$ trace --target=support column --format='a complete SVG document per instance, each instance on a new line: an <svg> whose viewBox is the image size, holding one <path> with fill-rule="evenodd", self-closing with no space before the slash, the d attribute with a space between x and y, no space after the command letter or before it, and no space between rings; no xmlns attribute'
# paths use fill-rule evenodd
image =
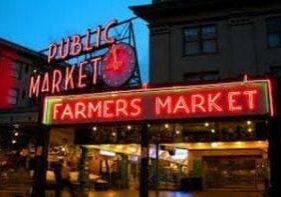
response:
<svg viewBox="0 0 281 197"><path fill-rule="evenodd" d="M158 197L159 185L159 144L160 136L157 140L156 147L156 155L155 170L155 189Z"/></svg>
<svg viewBox="0 0 281 197"><path fill-rule="evenodd" d="M270 164L270 177L269 196L272 197L280 197L281 195L281 180L280 182L281 176L281 167L280 169L281 163L281 144L280 140L281 126L281 122L277 118L273 118L275 119L270 120L269 137L269 148L268 153Z"/></svg>
<svg viewBox="0 0 281 197"><path fill-rule="evenodd" d="M281 167L280 169L281 163L281 118L281 113L279 109L281 105L281 78L277 78L277 80L272 80L273 94L272 93L273 98L273 102L275 107L275 113L274 117L270 117L269 124L269 134L268 139L269 145L268 152L268 156L270 164L270 175L269 196L272 197L280 197L281 195Z"/></svg>
<svg viewBox="0 0 281 197"><path fill-rule="evenodd" d="M128 189L128 156L124 154L122 154L121 157L120 168L121 166L121 188L124 189Z"/></svg>
<svg viewBox="0 0 281 197"><path fill-rule="evenodd" d="M37 142L36 150L35 155L35 166L33 178L32 192L31 195L33 197L45 197L45 192L46 176L46 172L48 165L47 161L48 153L49 137L50 127L46 125L41 124L40 128L38 129Z"/></svg>
<svg viewBox="0 0 281 197"><path fill-rule="evenodd" d="M87 163L88 157L88 148L86 147L81 146L81 157L79 165L79 174L80 190L83 191L84 191L86 184L89 180L88 181L89 172L85 170L88 169Z"/></svg>
<svg viewBox="0 0 281 197"><path fill-rule="evenodd" d="M139 196L142 197L148 197L148 193L149 187L148 189L149 171L149 148L148 129L146 124L142 124L141 135L141 159L140 178L140 183Z"/></svg>

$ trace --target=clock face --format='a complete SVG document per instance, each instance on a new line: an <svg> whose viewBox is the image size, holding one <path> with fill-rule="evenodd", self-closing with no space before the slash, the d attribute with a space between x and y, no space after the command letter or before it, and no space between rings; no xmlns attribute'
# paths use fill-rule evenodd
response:
<svg viewBox="0 0 281 197"><path fill-rule="evenodd" d="M103 61L102 70L102 76L103 80L108 86L113 87L117 87L122 85L130 78L133 73L135 69L136 62L136 58L134 49L129 45L124 43L120 43L116 44L113 44L112 46L105 56Z"/></svg>

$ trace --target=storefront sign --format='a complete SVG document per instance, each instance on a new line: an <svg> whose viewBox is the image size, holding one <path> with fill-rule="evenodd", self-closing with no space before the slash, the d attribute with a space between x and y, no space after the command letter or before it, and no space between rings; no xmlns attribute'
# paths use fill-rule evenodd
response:
<svg viewBox="0 0 281 197"><path fill-rule="evenodd" d="M57 60L64 60L70 57L76 57L88 53L99 50L107 49L106 52L102 51L96 55L90 55L91 58L85 60L74 65L66 64L63 66L56 66L46 73L36 73L31 76L29 86L29 98L38 97L42 94L46 95L57 94L59 93L77 89L83 89L95 87L98 83L98 79L101 79L106 86L111 87L119 87L128 81L135 70L136 66L136 56L134 47L133 47L127 43L121 42L110 36L109 31L119 23L115 20L112 20L101 29L100 25L94 33L94 39L90 30L87 31L85 36L75 35L62 40L59 44L55 43L50 44L48 55L48 63L51 64L51 63L55 64Z"/></svg>
<svg viewBox="0 0 281 197"><path fill-rule="evenodd" d="M66 59L70 56L75 57L80 55L81 53L90 52L101 47L101 46L114 43L116 39L114 39L109 36L109 32L111 28L118 24L117 20L113 20L106 24L104 28L101 28L101 26L98 26L95 32L97 32L95 34L91 34L91 30L89 28L86 32L85 36L78 35L78 34L62 39L60 43L52 43L49 45L48 58L48 63L52 63L55 60L62 60Z"/></svg>
<svg viewBox="0 0 281 197"><path fill-rule="evenodd" d="M260 115L270 114L273 115L273 110L271 94L270 80L255 80L257 81L237 82L191 86L183 86L164 88L143 89L139 90L100 93L78 95L46 97L44 105L44 116L43 123L51 125L56 124L93 123L145 120L180 119L237 116Z"/></svg>

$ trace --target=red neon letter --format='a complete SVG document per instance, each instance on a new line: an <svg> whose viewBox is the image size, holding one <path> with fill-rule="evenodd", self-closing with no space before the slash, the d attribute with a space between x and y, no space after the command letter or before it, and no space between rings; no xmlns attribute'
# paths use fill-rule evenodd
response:
<svg viewBox="0 0 281 197"><path fill-rule="evenodd" d="M87 117L85 113L86 107L84 103L82 102L77 102L75 105L75 113L74 111L75 115L75 119L79 119L79 117L86 119Z"/></svg>
<svg viewBox="0 0 281 197"><path fill-rule="evenodd" d="M131 103L131 107L135 110L135 112L131 111L130 114L132 116L136 116L140 115L142 109L141 106L141 100L142 102L141 98L134 98L136 99L132 99Z"/></svg>
<svg viewBox="0 0 281 197"><path fill-rule="evenodd" d="M74 89L74 85L73 74L75 67L76 66L70 66L72 67L68 67L66 68L65 81L65 90L69 90L68 89L70 83L70 89Z"/></svg>
<svg viewBox="0 0 281 197"><path fill-rule="evenodd" d="M92 64L93 76L93 84L96 84L97 82L98 69L98 65L101 60L101 57L98 57L94 58L90 60Z"/></svg>
<svg viewBox="0 0 281 197"><path fill-rule="evenodd" d="M219 112L223 111L223 109L216 103L218 98L222 95L221 94L219 91L218 93L214 95L210 94L208 94L208 111L210 112L214 111L212 110L214 109Z"/></svg>
<svg viewBox="0 0 281 197"><path fill-rule="evenodd" d="M60 85L62 78L62 74L60 70L56 69L53 71L52 87L52 93L59 92L60 92Z"/></svg>
<svg viewBox="0 0 281 197"><path fill-rule="evenodd" d="M81 36L79 35L75 35L73 36L72 37L72 51L71 55L75 56L81 53L83 45L82 47L81 38Z"/></svg>
<svg viewBox="0 0 281 197"><path fill-rule="evenodd" d="M38 75L37 74L35 82L34 80L34 76L31 76L30 80L29 89L29 98L30 98L35 94L37 98L39 96L39 92L40 86L41 77L42 76Z"/></svg>
<svg viewBox="0 0 281 197"><path fill-rule="evenodd" d="M55 120L57 119L57 115L60 111L59 112L58 107L62 106L62 103L55 103L53 106L53 112L52 119Z"/></svg>
<svg viewBox="0 0 281 197"><path fill-rule="evenodd" d="M65 116L68 116L72 121L74 117L73 115L73 111L72 113L71 106L68 104L66 104L64 108L63 112L60 119L63 120L64 120Z"/></svg>
<svg viewBox="0 0 281 197"><path fill-rule="evenodd" d="M124 116L128 116L128 112L127 111L128 105L126 100L124 99L118 99L116 102L116 116L118 117L124 115Z"/></svg>
<svg viewBox="0 0 281 197"><path fill-rule="evenodd" d="M191 102L192 112L195 113L196 113L196 108L201 109L202 112L206 112L206 110L203 105L204 105L205 101L204 97L200 94L193 94L195 95L191 95Z"/></svg>
<svg viewBox="0 0 281 197"><path fill-rule="evenodd" d="M230 92L229 91L228 96L229 110L232 111L240 111L242 110L242 106L238 105L236 105L234 104L238 101L233 97L241 95L241 92L239 91L235 91L237 92Z"/></svg>
<svg viewBox="0 0 281 197"><path fill-rule="evenodd" d="M86 61L85 61L79 64L78 84L78 86L79 88L83 88L87 86L86 85L85 81L81 81L87 77L87 75L82 71L84 71L83 67L89 63Z"/></svg>
<svg viewBox="0 0 281 197"><path fill-rule="evenodd" d="M98 26L96 32L96 38L95 47L98 48L100 47L100 42L101 32L101 28L102 27Z"/></svg>
<svg viewBox="0 0 281 197"><path fill-rule="evenodd" d="M57 53L57 45L54 43L50 44L49 46L48 61L49 64L55 57Z"/></svg>
<svg viewBox="0 0 281 197"><path fill-rule="evenodd" d="M67 38L65 42L64 39L62 39L59 50L59 54L61 59L65 59L69 54L70 46L70 38Z"/></svg>
<svg viewBox="0 0 281 197"><path fill-rule="evenodd" d="M85 49L83 50L87 51L87 52L92 50L93 48L91 45L91 38L90 40L91 36L91 31L89 28L86 33L86 35L85 40L86 38Z"/></svg>
<svg viewBox="0 0 281 197"><path fill-rule="evenodd" d="M89 101L88 108L88 117L91 118L93 117L93 113L97 113L96 117L101 117L102 113L101 115L102 111L102 103L103 102L99 101L94 105L94 103L90 102Z"/></svg>
<svg viewBox="0 0 281 197"><path fill-rule="evenodd" d="M49 92L50 91L49 84L50 86L49 81L49 73L45 73L44 76L44 77L41 88L41 92Z"/></svg>
<svg viewBox="0 0 281 197"><path fill-rule="evenodd" d="M165 99L163 102L162 99L160 97L156 97L155 100L155 112L157 115L161 114L162 108L166 108L166 114L170 114L171 112L171 96L169 96L165 97Z"/></svg>
<svg viewBox="0 0 281 197"><path fill-rule="evenodd" d="M117 24L118 23L116 19L112 20L105 26L103 33L103 39L105 42L106 43L110 44L115 42L115 39L109 37L109 32L110 28L111 28Z"/></svg>
<svg viewBox="0 0 281 197"><path fill-rule="evenodd" d="M109 105L114 103L114 101L110 100L105 100L103 104L104 104L103 107L103 114L104 118L111 118L115 115L111 112L110 114L110 110L114 108L109 106Z"/></svg>
<svg viewBox="0 0 281 197"><path fill-rule="evenodd" d="M186 113L188 113L186 114L190 113L190 109L189 108L186 104L186 102L184 96L180 96L178 100L177 101L175 108L174 108L172 113L174 114L178 113L178 110L182 110Z"/></svg>
<svg viewBox="0 0 281 197"><path fill-rule="evenodd" d="M254 109L256 106L254 100L254 95L258 94L257 93L257 91L255 90L251 90L253 91L245 91L242 93L248 97L248 105L249 109Z"/></svg>

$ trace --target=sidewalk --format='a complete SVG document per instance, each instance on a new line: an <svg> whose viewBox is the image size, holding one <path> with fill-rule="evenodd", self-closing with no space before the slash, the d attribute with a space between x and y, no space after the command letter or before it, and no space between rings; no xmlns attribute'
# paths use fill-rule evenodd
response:
<svg viewBox="0 0 281 197"><path fill-rule="evenodd" d="M149 197L264 197L262 192L247 192L225 191L209 191L191 192L185 193L187 192L176 192L162 191L157 195L155 191L150 191L149 193ZM138 191L129 190L119 191L112 191L108 190L110 191L101 191L103 192L93 191L87 192L84 194L77 194L77 197L138 197ZM28 195L26 191L0 191L0 196L3 197L28 197ZM46 197L54 197L54 192L52 191L47 191L46 193ZM69 193L66 191L62 192L62 197L70 197Z"/></svg>

